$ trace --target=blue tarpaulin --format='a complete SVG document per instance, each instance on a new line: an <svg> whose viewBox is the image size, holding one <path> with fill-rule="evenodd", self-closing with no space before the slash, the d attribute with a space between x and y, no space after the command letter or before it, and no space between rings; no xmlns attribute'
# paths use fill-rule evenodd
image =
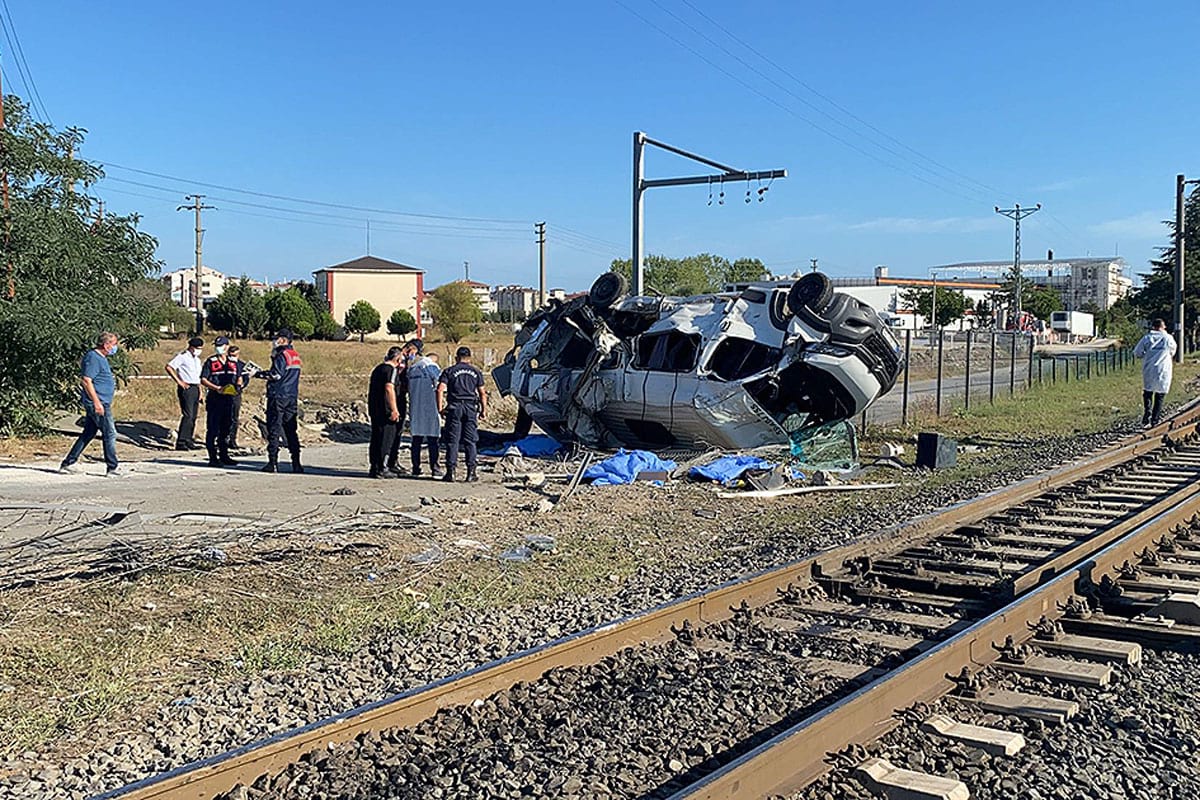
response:
<svg viewBox="0 0 1200 800"><path fill-rule="evenodd" d="M478 451L483 455L496 456L503 456L511 448L515 447L524 456L539 458L552 456L562 448L561 444L549 436L541 434L527 436L499 447L482 448Z"/></svg>
<svg viewBox="0 0 1200 800"><path fill-rule="evenodd" d="M692 467L689 471L689 477L715 481L725 485L729 485L741 477L743 473L749 470L769 470L774 468L775 464L759 457L744 455L722 456L707 465Z"/></svg>
<svg viewBox="0 0 1200 800"><path fill-rule="evenodd" d="M646 451L636 450L627 451L621 448L615 455L589 467L583 474L583 480L590 481L595 486L620 485L633 483L641 472L665 471L669 473L677 467L674 461L660 459L657 455Z"/></svg>

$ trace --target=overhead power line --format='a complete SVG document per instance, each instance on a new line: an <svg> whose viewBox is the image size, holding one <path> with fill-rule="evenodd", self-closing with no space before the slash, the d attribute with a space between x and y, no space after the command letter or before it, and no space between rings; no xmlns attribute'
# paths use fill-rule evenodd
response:
<svg viewBox="0 0 1200 800"><path fill-rule="evenodd" d="M663 28L621 0L612 0L628 12L714 69L788 114L794 116L825 135L854 151L884 166L907 175L911 178L946 193L975 204L982 203L981 199L967 195L957 189L937 183L863 148L805 116L786 104L767 94L749 82L736 75Z"/></svg>
<svg viewBox="0 0 1200 800"><path fill-rule="evenodd" d="M44 122L52 127L53 123L34 81L27 61L6 0L0 0L0 8L3 12L3 25L5 38L8 42L10 51L13 55L25 86L31 109Z"/></svg>
<svg viewBox="0 0 1200 800"><path fill-rule="evenodd" d="M271 193L212 183L126 166L112 162L103 162L102 165L140 174L178 182L186 185L199 186L253 196L321 207L370 213L429 219L500 224L528 225L528 220L488 218L435 214L356 206Z"/></svg>

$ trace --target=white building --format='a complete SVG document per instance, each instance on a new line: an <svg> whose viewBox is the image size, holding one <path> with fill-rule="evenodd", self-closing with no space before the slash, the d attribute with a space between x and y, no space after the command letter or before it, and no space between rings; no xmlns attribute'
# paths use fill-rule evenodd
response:
<svg viewBox="0 0 1200 800"><path fill-rule="evenodd" d="M195 267L186 267L163 274L162 279L167 286L172 300L180 306L194 310L196 309ZM202 267L201 282L199 297L205 306L220 295L229 279L226 275L209 267Z"/></svg>
<svg viewBox="0 0 1200 800"><path fill-rule="evenodd" d="M497 309L496 304L492 297L492 287L488 284L467 279L459 282L465 283L472 291L479 305L481 313L486 314L494 313Z"/></svg>
<svg viewBox="0 0 1200 800"><path fill-rule="evenodd" d="M498 286L491 289L491 298L496 312L502 315L513 315L514 320L528 318L538 307L539 293L537 289L515 285Z"/></svg>
<svg viewBox="0 0 1200 800"><path fill-rule="evenodd" d="M1092 306L1100 310L1106 310L1132 290L1132 280L1125 274L1128 268L1124 259L1118 257L1094 258L1087 257L1023 261L1021 267L1023 277L1038 285L1056 290L1062 299L1065 311L1073 311ZM948 278L950 273L958 272L1001 277L1011 270L1012 262L1008 261L964 262L939 266L932 268Z"/></svg>

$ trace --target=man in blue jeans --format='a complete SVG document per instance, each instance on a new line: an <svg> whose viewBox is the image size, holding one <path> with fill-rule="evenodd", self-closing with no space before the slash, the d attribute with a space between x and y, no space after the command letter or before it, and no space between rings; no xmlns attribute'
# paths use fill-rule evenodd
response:
<svg viewBox="0 0 1200 800"><path fill-rule="evenodd" d="M104 457L107 467L106 475L111 477L123 474L119 469L116 450L116 432L111 410L115 389L115 379L107 358L116 354L118 347L118 336L110 331L99 334L96 347L85 354L81 363L81 390L80 402L86 415L86 419L82 431L61 465L60 472L71 473L80 471L75 465L83 451L97 433L101 434Z"/></svg>

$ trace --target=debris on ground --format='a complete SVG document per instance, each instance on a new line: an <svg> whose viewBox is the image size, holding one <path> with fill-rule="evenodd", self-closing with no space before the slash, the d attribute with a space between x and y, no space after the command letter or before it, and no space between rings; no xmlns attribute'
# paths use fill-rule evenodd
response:
<svg viewBox="0 0 1200 800"><path fill-rule="evenodd" d="M669 474L677 467L676 462L659 458L656 454L642 450L631 450L619 449L616 454L587 468L582 477L586 481L590 481L593 486L623 485L633 483L641 473L658 472Z"/></svg>

